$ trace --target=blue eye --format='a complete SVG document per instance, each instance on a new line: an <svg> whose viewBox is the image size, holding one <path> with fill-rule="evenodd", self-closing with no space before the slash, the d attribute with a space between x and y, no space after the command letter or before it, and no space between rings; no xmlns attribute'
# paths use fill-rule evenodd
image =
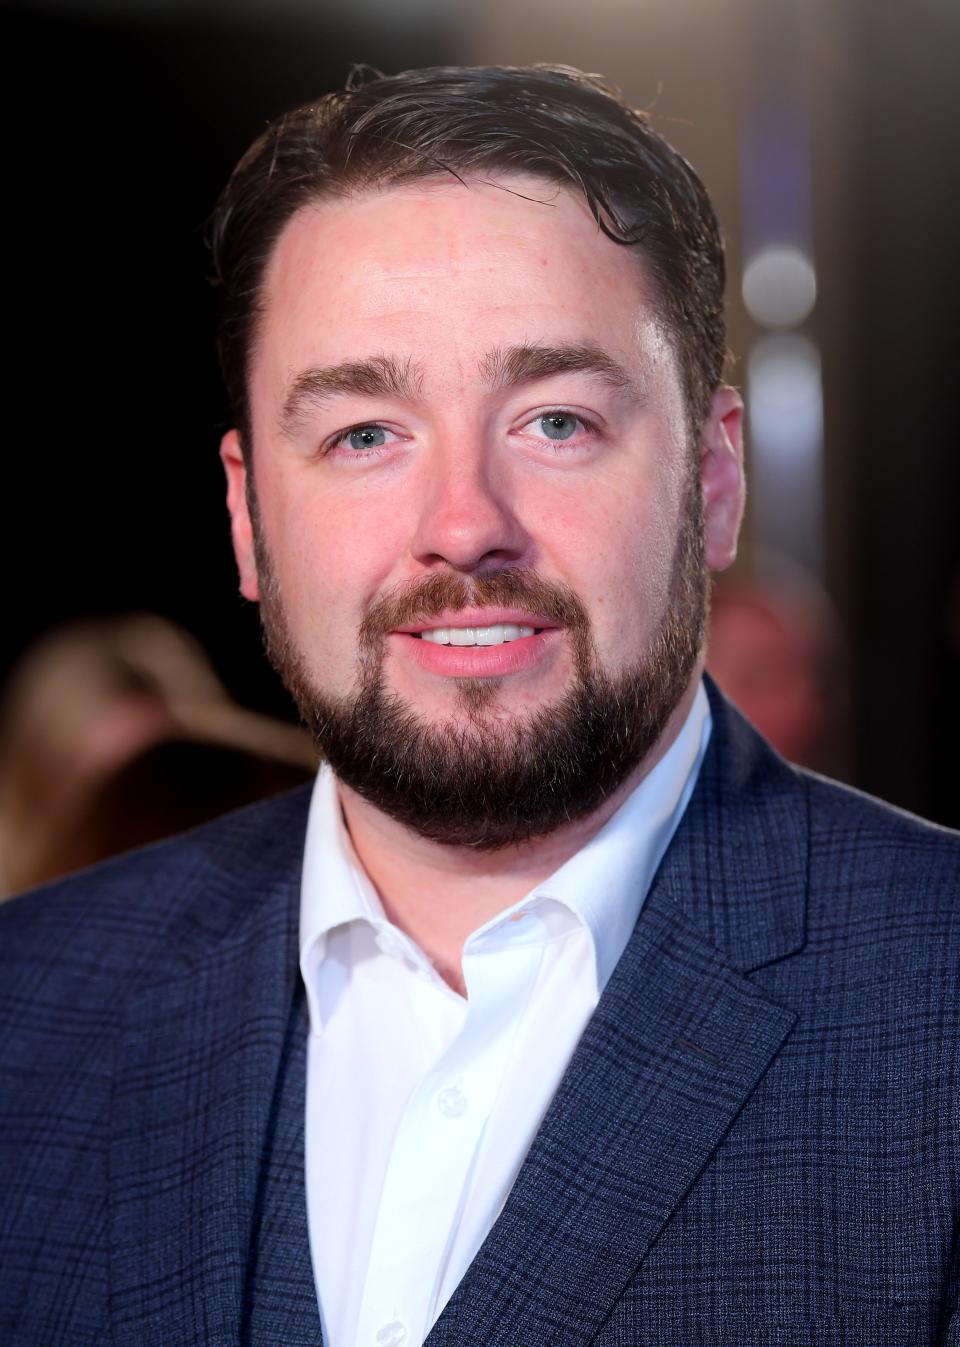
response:
<svg viewBox="0 0 960 1347"><path fill-rule="evenodd" d="M552 412L539 417L540 425L545 435L550 439L557 441L567 440L575 434L579 419L570 413L560 412Z"/></svg>
<svg viewBox="0 0 960 1347"><path fill-rule="evenodd" d="M402 435L386 426L376 422L368 422L341 430L322 445L321 455L330 455L344 462L376 461L392 448L405 439Z"/></svg>
<svg viewBox="0 0 960 1347"><path fill-rule="evenodd" d="M383 427L376 425L358 427L348 433L346 439L351 448L360 451L383 446L386 441L386 433Z"/></svg>

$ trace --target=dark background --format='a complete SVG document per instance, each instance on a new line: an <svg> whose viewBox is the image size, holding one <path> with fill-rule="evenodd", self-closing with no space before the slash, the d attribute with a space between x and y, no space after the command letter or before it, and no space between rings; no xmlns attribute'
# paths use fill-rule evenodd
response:
<svg viewBox="0 0 960 1347"><path fill-rule="evenodd" d="M641 106L655 100L661 128L689 154L712 190L727 228L734 280L740 255L735 149L752 90L788 66L811 129L815 240L820 295L811 327L822 351L825 406L825 584L839 610L852 650L845 775L856 784L944 822L960 825L958 672L960 636L956 334L960 289L960 118L957 97L959 6L930 0L909 10L863 3L652 4L643 17L615 0L586 7L524 3L437 8L324 6L86 5L4 5L6 370L3 534L7 608L0 678L36 635L73 615L151 608L200 636L231 693L246 704L289 716L285 697L259 655L257 615L236 593L216 447L226 417L213 354L214 301L202 239L205 219L232 164L270 116L342 83L353 61L388 70L445 62L561 60L606 72ZM731 286L731 341L742 350L752 330Z"/></svg>

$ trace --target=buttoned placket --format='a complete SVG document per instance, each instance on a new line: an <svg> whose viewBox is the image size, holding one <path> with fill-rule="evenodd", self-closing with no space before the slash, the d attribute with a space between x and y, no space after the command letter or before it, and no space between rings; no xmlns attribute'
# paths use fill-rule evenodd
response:
<svg viewBox="0 0 960 1347"><path fill-rule="evenodd" d="M537 979L547 935L535 913L523 913L522 929L508 917L472 935L464 947L463 970L468 991L467 1012L460 1031L427 1070L408 1100L395 1137L385 1176L372 1242L356 1337L357 1347L398 1347L421 1343L434 1319L436 1298L482 1136L498 1093L518 1026ZM420 973L434 983L428 990L437 997L449 996L449 990L425 967ZM425 1265L437 1269L432 1285L421 1277Z"/></svg>

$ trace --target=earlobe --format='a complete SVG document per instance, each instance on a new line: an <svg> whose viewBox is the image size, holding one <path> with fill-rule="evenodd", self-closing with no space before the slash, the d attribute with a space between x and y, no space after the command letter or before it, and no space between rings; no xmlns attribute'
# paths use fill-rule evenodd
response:
<svg viewBox="0 0 960 1347"><path fill-rule="evenodd" d="M743 403L738 391L723 385L714 393L710 411L704 424L701 442L701 479L704 507L704 543L706 564L710 570L723 570L732 563L736 555L738 535L744 507L745 494L742 434Z"/></svg>
<svg viewBox="0 0 960 1347"><path fill-rule="evenodd" d="M237 432L232 429L221 440L220 455L227 479L227 506L230 516L233 548L239 574L241 594L251 601L259 601L259 591L253 535L247 496L247 465Z"/></svg>

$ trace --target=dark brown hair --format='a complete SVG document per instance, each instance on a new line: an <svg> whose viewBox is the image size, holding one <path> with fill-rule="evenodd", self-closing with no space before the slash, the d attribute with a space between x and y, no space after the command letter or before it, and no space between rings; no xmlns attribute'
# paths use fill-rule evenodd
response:
<svg viewBox="0 0 960 1347"><path fill-rule="evenodd" d="M582 193L603 232L617 242L638 247L679 358L692 426L699 428L722 376L725 353L723 251L717 221L704 186L687 162L652 128L647 115L630 109L602 79L569 68L539 65L532 67L429 68L386 77L367 70L356 71L346 88L299 107L270 125L241 159L221 195L211 220L210 243L222 299L218 351L234 418L245 447L250 433L247 374L262 304L262 280L273 248L289 218L310 201L447 173L456 177L501 171L533 173Z"/></svg>

